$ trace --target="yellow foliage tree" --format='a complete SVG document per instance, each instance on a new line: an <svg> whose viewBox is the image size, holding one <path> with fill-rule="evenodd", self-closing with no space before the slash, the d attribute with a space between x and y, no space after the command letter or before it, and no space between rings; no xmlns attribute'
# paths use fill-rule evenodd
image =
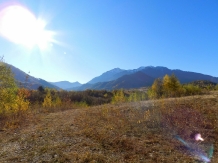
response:
<svg viewBox="0 0 218 163"><path fill-rule="evenodd" d="M27 110L29 106L29 102L20 94L19 94L17 86L12 72L9 66L1 60L0 61L0 114L3 115L14 113L16 113L21 110Z"/></svg>
<svg viewBox="0 0 218 163"><path fill-rule="evenodd" d="M163 89L165 94L169 94L168 93L170 90L170 79L169 75L165 75L163 79Z"/></svg>
<svg viewBox="0 0 218 163"><path fill-rule="evenodd" d="M42 105L43 105L43 107L47 108L52 106L52 99L51 95L50 90L47 90L47 92Z"/></svg>
<svg viewBox="0 0 218 163"><path fill-rule="evenodd" d="M114 95L112 99L112 103L123 102L127 101L126 100L124 93L125 92L121 89L122 90L119 90L115 92L114 91Z"/></svg>
<svg viewBox="0 0 218 163"><path fill-rule="evenodd" d="M163 87L164 95L167 97L171 97L178 96L179 91L181 87L180 83L176 76L173 73L171 76L165 75L163 79Z"/></svg>
<svg viewBox="0 0 218 163"><path fill-rule="evenodd" d="M151 94L149 95L153 98L160 98L162 96L163 92L163 83L161 79L159 78L157 79L156 79L152 85L151 90ZM168 80L168 78L169 77L166 77L167 79L164 80Z"/></svg>

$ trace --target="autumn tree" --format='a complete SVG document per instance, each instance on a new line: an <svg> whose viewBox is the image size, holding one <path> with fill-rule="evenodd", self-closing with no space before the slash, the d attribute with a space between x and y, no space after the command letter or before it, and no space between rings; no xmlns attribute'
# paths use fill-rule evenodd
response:
<svg viewBox="0 0 218 163"><path fill-rule="evenodd" d="M42 105L44 106L42 107L48 108L52 106L52 99L50 90L47 90L47 92Z"/></svg>
<svg viewBox="0 0 218 163"><path fill-rule="evenodd" d="M114 91L112 101L112 103L123 102L127 101L126 100L124 93L125 92L121 89L122 90Z"/></svg>
<svg viewBox="0 0 218 163"><path fill-rule="evenodd" d="M3 62L3 59L0 59L0 114L3 115L9 114L12 113L16 113L19 111L23 110L27 110L29 106L29 102L25 98L26 96L22 93L17 91L19 90L16 84L16 82L13 73L11 72L11 68L7 64Z"/></svg>
<svg viewBox="0 0 218 163"><path fill-rule="evenodd" d="M165 75L163 79L163 86L164 96L169 97L179 96L178 95L179 91L181 87L180 83L176 76L173 73L171 76Z"/></svg>
<svg viewBox="0 0 218 163"><path fill-rule="evenodd" d="M151 95L149 96L156 98L160 98L162 96L163 92L163 83L161 79L159 78L157 79L156 79L152 85L151 90Z"/></svg>

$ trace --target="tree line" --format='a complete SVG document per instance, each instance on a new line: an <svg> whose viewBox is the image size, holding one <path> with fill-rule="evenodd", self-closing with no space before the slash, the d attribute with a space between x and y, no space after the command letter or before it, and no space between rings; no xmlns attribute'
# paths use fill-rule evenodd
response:
<svg viewBox="0 0 218 163"><path fill-rule="evenodd" d="M154 82L151 87L148 91L148 95L150 99L160 98L177 97L194 95L201 94L205 93L210 90L218 90L218 85L215 87L208 86L208 89L202 88L197 85L191 84L181 84L178 79L174 74L170 75L172 76L166 75L161 79L162 78L157 78Z"/></svg>

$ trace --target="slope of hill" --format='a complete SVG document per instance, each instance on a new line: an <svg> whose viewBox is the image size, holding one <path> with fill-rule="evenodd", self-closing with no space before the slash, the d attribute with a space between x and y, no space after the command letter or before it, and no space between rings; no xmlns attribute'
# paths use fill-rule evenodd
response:
<svg viewBox="0 0 218 163"><path fill-rule="evenodd" d="M59 87L55 86L44 80L39 78L38 79L29 75L17 68L11 65L7 64L11 69L11 70L14 74L15 79L23 86L31 89L36 89L40 86L47 87L49 88L60 89Z"/></svg>
<svg viewBox="0 0 218 163"><path fill-rule="evenodd" d="M60 88L65 89L66 89L66 90L74 87L78 87L82 85L82 84L78 82L74 82L72 83L68 81L60 81L58 82L49 82L52 84Z"/></svg>

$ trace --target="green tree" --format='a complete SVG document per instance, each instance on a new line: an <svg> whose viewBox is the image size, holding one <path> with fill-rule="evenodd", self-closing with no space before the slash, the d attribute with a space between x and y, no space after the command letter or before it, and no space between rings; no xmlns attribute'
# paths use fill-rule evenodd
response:
<svg viewBox="0 0 218 163"><path fill-rule="evenodd" d="M43 86L39 86L37 90L42 93L46 92L45 91L45 90Z"/></svg>

